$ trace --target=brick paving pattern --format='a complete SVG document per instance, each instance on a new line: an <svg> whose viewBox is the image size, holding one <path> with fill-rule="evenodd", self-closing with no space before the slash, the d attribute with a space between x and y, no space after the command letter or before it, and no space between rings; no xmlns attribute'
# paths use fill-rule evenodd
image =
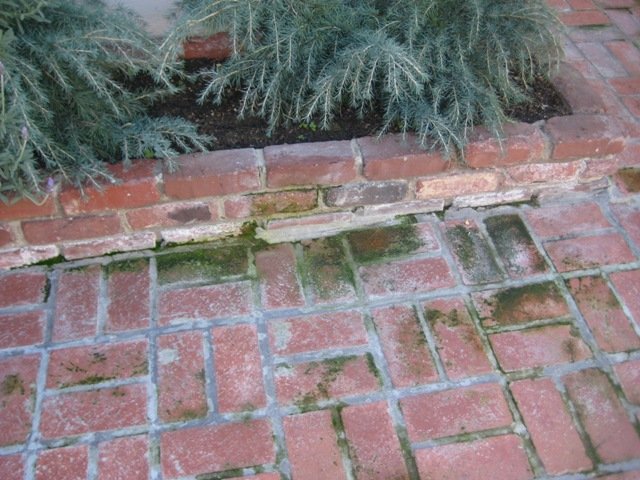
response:
<svg viewBox="0 0 640 480"><path fill-rule="evenodd" d="M184 479L323 480L355 479L402 480L640 479L640 201L638 169L619 173L606 192L547 198L536 204L448 210L444 215L415 215L384 226L324 238L271 245L239 239L19 269L0 274L0 478L9 480ZM570 63L604 92L606 111L615 113L632 136L638 137L640 112L640 4L635 0L549 0L569 28L561 37ZM251 167L256 161L251 151L244 151L245 173L206 177L210 187L221 191L258 184ZM121 226L112 215L94 225L73 220L56 224L47 235L74 238L87 227L116 232ZM570 130L560 119L546 128L557 140L553 159L576 157ZM353 168L334 171L325 153L318 151L313 179L323 175L328 184L353 179ZM240 216L290 198L276 193L228 206ZM306 182L285 168L271 172L269 187ZM348 205L350 196L367 193L336 187L324 199L336 205ZM131 224L153 225L166 215L152 208L128 219ZM193 198L193 185L177 177L166 185L179 198ZM190 205L194 216L211 219L218 214L205 202ZM102 205L98 196L88 206L71 197L64 200L75 213ZM365 166L373 178L387 178L386 167L372 160ZM425 198L443 185L436 178L420 185ZM39 223L25 224L24 235L39 242ZM480 191L496 179L488 173L482 182L460 186ZM282 148L265 149L265 164L272 164ZM589 148L616 151L607 141ZM395 168L430 168L400 162ZM512 174L531 175L520 166ZM626 151L640 155L636 144Z"/></svg>

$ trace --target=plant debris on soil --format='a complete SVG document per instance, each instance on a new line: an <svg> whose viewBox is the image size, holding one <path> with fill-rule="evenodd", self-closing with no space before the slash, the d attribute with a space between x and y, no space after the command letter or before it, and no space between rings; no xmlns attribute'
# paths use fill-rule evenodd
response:
<svg viewBox="0 0 640 480"><path fill-rule="evenodd" d="M241 91L229 93L220 105L215 105L209 100L200 105L197 100L204 87L204 81L185 82L182 91L174 95L164 97L153 105L150 111L151 116L164 116L181 117L197 124L199 132L211 136L213 140L212 148L218 150L252 147L261 148L272 145L341 140L377 135L383 122L383 115L381 111L373 111L363 118L359 117L355 111L346 109L336 116L330 129L325 130L313 122L278 127L268 137L267 133L267 122L259 117L251 117L237 118L242 95ZM530 86L529 92L530 102L512 106L505 113L514 120L529 123L572 113L569 105L548 80L538 76ZM186 63L186 71L195 72L210 65L207 61L193 60ZM135 82L146 81L137 78Z"/></svg>

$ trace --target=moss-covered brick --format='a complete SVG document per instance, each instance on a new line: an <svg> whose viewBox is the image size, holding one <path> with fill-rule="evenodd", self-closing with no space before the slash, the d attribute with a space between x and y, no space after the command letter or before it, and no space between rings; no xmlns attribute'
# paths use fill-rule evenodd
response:
<svg viewBox="0 0 640 480"><path fill-rule="evenodd" d="M247 248L243 245L234 245L216 249L206 248L157 256L158 284L165 284L185 280L214 280L221 277L246 274L248 266Z"/></svg>

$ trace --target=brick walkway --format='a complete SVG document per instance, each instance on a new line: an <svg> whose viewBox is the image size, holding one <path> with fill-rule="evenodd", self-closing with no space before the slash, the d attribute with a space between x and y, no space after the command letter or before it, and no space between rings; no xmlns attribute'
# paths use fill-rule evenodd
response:
<svg viewBox="0 0 640 480"><path fill-rule="evenodd" d="M617 195L615 204L603 193L575 199L490 209L449 211L443 220L434 215L417 216L417 221L300 242L266 246L247 240L187 247L14 271L0 276L0 470L3 479L253 478L257 480L294 479L526 479L571 474L568 478L640 479L640 195Z"/></svg>

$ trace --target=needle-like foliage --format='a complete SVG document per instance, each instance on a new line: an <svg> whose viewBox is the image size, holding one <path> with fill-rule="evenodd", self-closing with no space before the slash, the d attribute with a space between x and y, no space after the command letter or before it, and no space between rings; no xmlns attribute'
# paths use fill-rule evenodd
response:
<svg viewBox="0 0 640 480"><path fill-rule="evenodd" d="M234 53L229 60L205 73L209 83L200 98L219 101L231 87L244 92L240 115L257 115L267 119L271 128L283 123L319 121L326 128L343 107L352 107L364 115L376 106L384 110L384 124L380 126L381 133L392 127L418 132L422 146L462 149L473 125L484 124L497 133L505 120L503 108L524 99L524 86L537 74L548 75L561 53L552 33L558 22L544 0L182 0L184 14L164 46L168 59L176 56L183 41L190 35L227 31L231 37Z"/></svg>
<svg viewBox="0 0 640 480"><path fill-rule="evenodd" d="M198 135L194 126L182 120L165 118L153 119L145 115L145 108L160 92L172 86L167 82L146 89L130 89L125 81L145 72L157 72L161 62L160 51L132 12L122 9L110 9L98 0L0 0L0 199L17 195L37 196L45 187L44 178L58 178L77 183L106 176L104 162L128 161L133 158L144 157L168 158L181 152L204 148L205 137ZM163 75L175 75L177 63L165 63Z"/></svg>

